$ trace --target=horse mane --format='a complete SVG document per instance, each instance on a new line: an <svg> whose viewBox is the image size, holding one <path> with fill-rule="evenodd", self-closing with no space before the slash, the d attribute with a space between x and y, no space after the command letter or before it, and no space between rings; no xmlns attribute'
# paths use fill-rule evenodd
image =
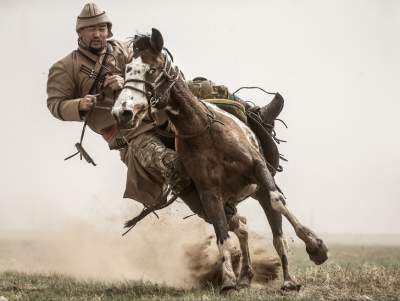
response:
<svg viewBox="0 0 400 301"><path fill-rule="evenodd" d="M135 37L131 37L128 43L128 47L132 47L135 54L136 53L137 53L151 47L150 42L150 36L151 35L147 34L138 33L133 36Z"/></svg>

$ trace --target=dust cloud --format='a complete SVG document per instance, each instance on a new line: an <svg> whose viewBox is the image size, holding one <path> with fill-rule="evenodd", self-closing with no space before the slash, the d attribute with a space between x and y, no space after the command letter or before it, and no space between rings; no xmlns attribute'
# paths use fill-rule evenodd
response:
<svg viewBox="0 0 400 301"><path fill-rule="evenodd" d="M126 213L116 214L105 219L101 216L97 219L72 217L64 221L61 226L33 232L9 231L0 234L0 272L10 270L31 273L59 273L81 279L90 279L106 281L142 280L184 288L204 286L211 282L218 285L220 278L218 254L212 227L196 217L184 219L172 209L162 211L158 220L153 214L142 220L127 236L121 237L123 222L140 212L140 207L138 206ZM267 247L267 239L254 233L251 237L250 247L253 252L253 263L256 270L256 280L261 283L275 278L279 267L276 258L271 258L272 250L268 248L270 254L266 253Z"/></svg>
<svg viewBox="0 0 400 301"><path fill-rule="evenodd" d="M207 287L210 283L214 285L221 285L221 275L220 262L217 257L218 255L215 248L215 236L209 236L208 238L200 242L190 245L185 252L189 274L192 281L193 285L201 287ZM255 274L252 283L259 285L264 285L269 281L278 278L278 273L280 265L279 259L276 257L272 257L266 250L265 240L255 233L252 233L252 238L249 243L252 248L251 249L252 266ZM235 249L239 247L238 241L236 241ZM232 261L235 268L234 256Z"/></svg>

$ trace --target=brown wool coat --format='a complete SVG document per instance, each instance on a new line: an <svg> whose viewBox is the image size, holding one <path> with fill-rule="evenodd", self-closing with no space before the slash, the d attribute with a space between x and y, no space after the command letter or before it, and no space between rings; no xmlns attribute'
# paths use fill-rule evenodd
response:
<svg viewBox="0 0 400 301"><path fill-rule="evenodd" d="M49 71L47 86L47 105L49 110L54 117L66 121L83 121L78 109L80 99L87 95L94 81L83 69L88 70L95 69L96 64L105 50L98 55L96 55L80 47L82 54L75 50L65 57L54 64ZM161 179L154 180L154 175L149 174L141 165L134 154L134 149L130 148L121 151L121 158L128 168L125 197L134 199L148 206L153 204L163 190L163 185ZM110 107L109 111L95 107L87 119L87 125L96 133L101 134L102 130L116 124L111 112L111 108L119 94L109 88L104 88L97 93L103 92L104 96L100 103L102 107ZM124 77L125 70L125 66L132 58L132 51L125 43L114 40L110 40L113 49L112 53L107 60L107 65L112 70L112 74L116 74ZM141 129L136 128L126 135L128 136Z"/></svg>

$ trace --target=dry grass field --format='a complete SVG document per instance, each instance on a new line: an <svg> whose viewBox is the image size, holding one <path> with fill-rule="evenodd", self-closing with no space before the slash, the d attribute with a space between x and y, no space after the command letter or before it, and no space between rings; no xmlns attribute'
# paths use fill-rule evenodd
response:
<svg viewBox="0 0 400 301"><path fill-rule="evenodd" d="M280 269L278 279L271 280L256 284L252 288L238 291L228 296L221 296L217 288L210 284L202 288L184 289L142 281L105 281L78 279L60 274L39 273L28 273L12 271L1 271L0 276L0 300L125 300L311 300L400 300L400 246L364 245L343 245L338 244L330 246L330 258L327 263L321 266L314 266L308 260L303 249L297 246L289 257L293 273L302 285L300 292L281 293L280 288L281 280ZM6 246L2 243L0 250L3 254Z"/></svg>

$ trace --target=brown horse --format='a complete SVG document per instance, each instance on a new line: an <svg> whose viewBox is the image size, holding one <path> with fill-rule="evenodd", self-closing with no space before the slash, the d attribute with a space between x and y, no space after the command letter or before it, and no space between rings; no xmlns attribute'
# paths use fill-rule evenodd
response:
<svg viewBox="0 0 400 301"><path fill-rule="evenodd" d="M175 133L175 145L186 171L194 184L180 195L193 211L213 225L222 262L222 290L228 290L240 285L249 285L253 275L247 242L247 231L244 219L237 215L235 208L239 202L251 196L257 199L264 210L272 230L274 246L281 260L284 280L282 288L298 290L300 286L289 273L287 255L282 230L282 215L284 215L293 226L298 237L305 242L310 259L319 265L327 260L327 249L324 243L309 229L301 224L288 209L283 196L279 191L261 153L257 139L248 127L236 118L212 105L199 101L189 90L178 68L173 66L168 54L164 50L163 38L159 30L153 29L151 36L140 36L133 43L134 57L131 63L127 65L125 86L113 108L113 113L122 127L134 127L146 113L152 111L165 111ZM228 230L234 231L238 235L243 256L239 279L232 266L231 253L232 245Z"/></svg>

